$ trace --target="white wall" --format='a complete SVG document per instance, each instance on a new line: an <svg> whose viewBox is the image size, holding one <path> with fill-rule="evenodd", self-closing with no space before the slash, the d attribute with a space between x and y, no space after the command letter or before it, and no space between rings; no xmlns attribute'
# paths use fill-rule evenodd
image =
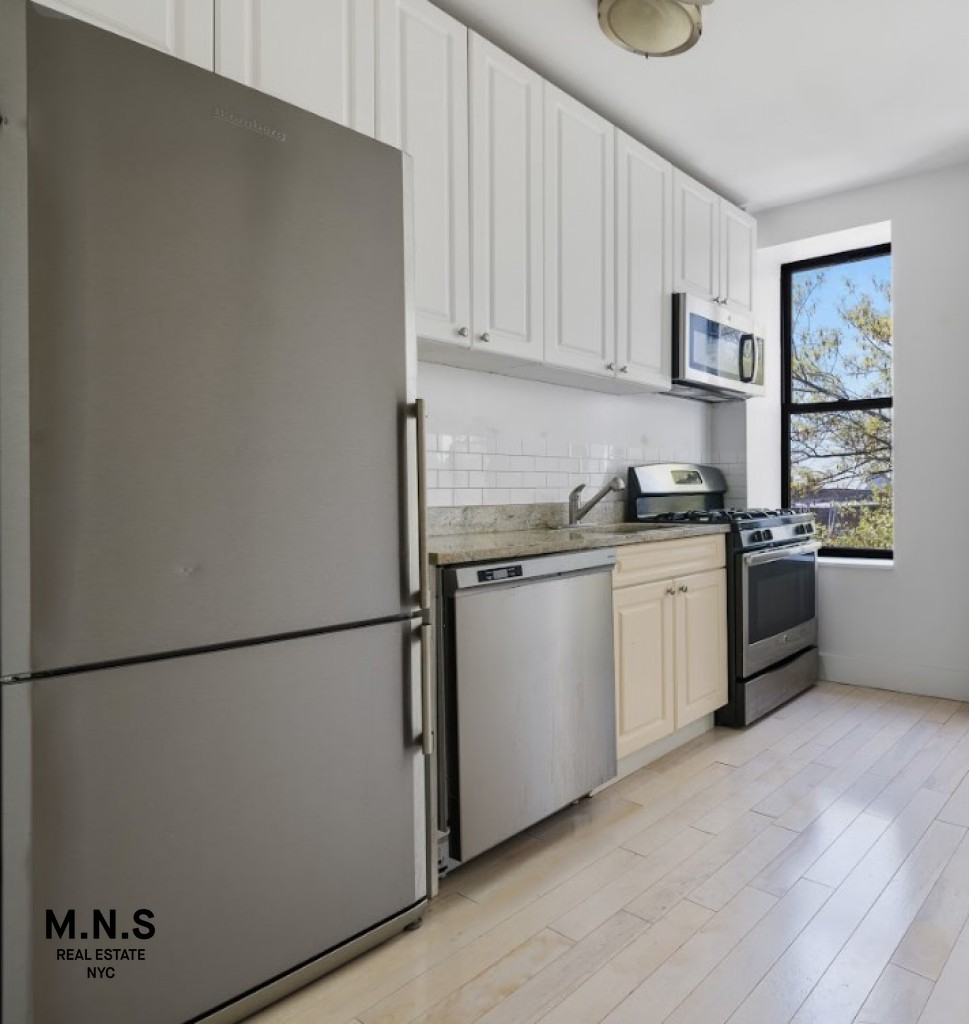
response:
<svg viewBox="0 0 969 1024"><path fill-rule="evenodd" d="M895 558L891 566L828 561L821 565L819 602L822 666L825 678L969 700L969 543L950 531L959 528L969 506L969 428L965 419L969 342L964 305L969 282L969 165L962 166L763 212L758 217L760 245L766 250L761 261L761 296L767 305L776 357L779 287L776 266L785 246L805 257L812 254L797 242L889 222L893 249L895 480ZM776 394L749 412L747 425L748 485L751 504L774 504L779 497L779 403Z"/></svg>
<svg viewBox="0 0 969 1024"><path fill-rule="evenodd" d="M612 474L634 464L655 461L706 461L711 455L709 406L700 402L659 395L617 396L420 362L418 373L418 394L428 401L429 499L433 505L469 505L567 501L568 491L579 482L598 487Z"/></svg>

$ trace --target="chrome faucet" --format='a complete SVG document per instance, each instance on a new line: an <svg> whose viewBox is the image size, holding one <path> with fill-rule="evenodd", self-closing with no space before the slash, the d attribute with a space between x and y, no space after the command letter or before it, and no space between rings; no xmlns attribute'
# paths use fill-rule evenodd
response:
<svg viewBox="0 0 969 1024"><path fill-rule="evenodd" d="M625 490L625 482L620 476L616 476L609 480L586 504L580 504L580 496L586 485L580 484L571 491L569 497L569 514L568 525L575 525L603 498L612 491L619 493Z"/></svg>

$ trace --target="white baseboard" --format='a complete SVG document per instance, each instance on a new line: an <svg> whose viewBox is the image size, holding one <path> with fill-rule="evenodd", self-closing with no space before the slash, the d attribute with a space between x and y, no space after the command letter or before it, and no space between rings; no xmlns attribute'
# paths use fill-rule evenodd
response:
<svg viewBox="0 0 969 1024"><path fill-rule="evenodd" d="M821 678L834 682L861 685L907 693L965 701L969 701L969 670L957 670L930 666L852 657L822 651L820 655L821 669Z"/></svg>

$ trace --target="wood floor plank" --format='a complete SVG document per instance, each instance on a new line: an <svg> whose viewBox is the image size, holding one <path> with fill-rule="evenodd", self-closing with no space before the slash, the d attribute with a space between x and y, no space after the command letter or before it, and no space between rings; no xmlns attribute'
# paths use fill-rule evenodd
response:
<svg viewBox="0 0 969 1024"><path fill-rule="evenodd" d="M781 899L720 963L700 983L667 1020L667 1024L723 1024L818 911L831 894L830 888L802 879Z"/></svg>
<svg viewBox="0 0 969 1024"><path fill-rule="evenodd" d="M574 941L581 940L678 866L710 841L710 835L691 828L682 830L667 843L645 857L638 855L624 872L551 924L553 928Z"/></svg>
<svg viewBox="0 0 969 1024"><path fill-rule="evenodd" d="M718 911L724 906L769 864L773 862L800 834L770 824L758 835L706 880L688 892L689 900Z"/></svg>
<svg viewBox="0 0 969 1024"><path fill-rule="evenodd" d="M388 984L381 978L363 1007L352 1011L366 1024L406 1024L491 966L605 884L628 866L631 856L625 850L614 850L600 860L466 944L455 950L432 967L403 984Z"/></svg>
<svg viewBox="0 0 969 1024"><path fill-rule="evenodd" d="M916 1024L933 988L933 982L889 963L885 969L855 1020L856 1024Z"/></svg>
<svg viewBox="0 0 969 1024"><path fill-rule="evenodd" d="M542 1024L589 1024L600 1021L651 975L707 923L713 915L710 911L684 900L662 919L591 976L541 1019Z"/></svg>
<svg viewBox="0 0 969 1024"><path fill-rule="evenodd" d="M675 1009L757 924L778 901L768 894L747 887L733 899L604 1019L606 1024L661 1024Z"/></svg>
<svg viewBox="0 0 969 1024"><path fill-rule="evenodd" d="M661 879L628 904L626 909L647 921L656 922L678 902L699 885L706 881L726 863L745 848L771 824L771 819L750 812L732 827L713 837L693 854L684 859Z"/></svg>
<svg viewBox="0 0 969 1024"><path fill-rule="evenodd" d="M940 820L963 826L969 826L969 774L960 783L939 814Z"/></svg>
<svg viewBox="0 0 969 1024"><path fill-rule="evenodd" d="M645 932L648 926L641 920L624 912L619 912L553 962L525 982L499 1004L479 1019L479 1024L528 1024L539 1019L561 1002L590 976L610 961L634 940ZM451 1024L443 1018L440 1024Z"/></svg>
<svg viewBox="0 0 969 1024"><path fill-rule="evenodd" d="M931 824L944 798L924 790L919 793L861 861L731 1018L731 1024L781 1024L790 1020L824 974L843 946Z"/></svg>
<svg viewBox="0 0 969 1024"><path fill-rule="evenodd" d="M963 828L936 821L930 826L803 1004L793 1019L796 1024L850 1024L865 1002L919 908L967 832Z"/></svg>
<svg viewBox="0 0 969 1024"><path fill-rule="evenodd" d="M953 1024L966 1020L966 1011L969 1006L969 923L963 929L942 972L931 993L924 1009L918 1020L920 1024Z"/></svg>
<svg viewBox="0 0 969 1024"><path fill-rule="evenodd" d="M833 888L837 888L878 839L888 826L889 821L866 812L861 813L812 865L804 874L805 877Z"/></svg>
<svg viewBox="0 0 969 1024"><path fill-rule="evenodd" d="M415 1019L415 1024L472 1024L508 997L554 961L560 960L573 944L557 933L544 929L506 956Z"/></svg>
<svg viewBox="0 0 969 1024"><path fill-rule="evenodd" d="M894 721L888 721L878 733L841 766L830 781L826 781L807 797L800 801L776 821L778 825L800 831L806 828L859 778L912 728L911 724L901 725Z"/></svg>
<svg viewBox="0 0 969 1024"><path fill-rule="evenodd" d="M933 982L938 980L955 943L969 916L969 838L965 838L948 864L910 926L891 959L899 967L923 976Z"/></svg>
<svg viewBox="0 0 969 1024"><path fill-rule="evenodd" d="M788 891L791 887L839 837L862 812L864 808L885 785L883 778L866 774L858 780L799 835L790 846L752 881L752 885L779 896Z"/></svg>

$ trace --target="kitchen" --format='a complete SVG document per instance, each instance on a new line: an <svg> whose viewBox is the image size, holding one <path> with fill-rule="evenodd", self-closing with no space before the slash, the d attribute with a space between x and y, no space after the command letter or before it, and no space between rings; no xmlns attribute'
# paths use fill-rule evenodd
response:
<svg viewBox="0 0 969 1024"><path fill-rule="evenodd" d="M958 1020L945 1006L961 1006L964 903L945 921L950 966L918 967L918 956L895 954L924 900L927 914L944 901L965 859L941 854L955 830L967 826L957 771L963 747L954 732L955 720L934 721L969 694L965 557L931 526L920 504L931 499L959 506L964 500L954 373L949 372L968 223L965 121L954 104L965 92L956 28L937 41L923 20L925 38L898 41L888 32L891 103L875 97L871 133L858 164L819 161L808 130L798 137L778 121L773 101L712 126L724 113L711 109L709 80L698 62L713 50L725 62L742 48L756 18L724 0L703 7L704 37L691 51L665 60L636 61L598 31L593 3L562 13L562 50L547 45L549 4L494 4L487 9L455 1L437 6L401 0L410 52L406 72L415 78L413 103L427 102L444 120L427 115L402 117L384 90L392 86L398 61L387 26L394 23L394 4L295 5L277 18L247 3L146 3L105 7L103 16L126 34L398 145L404 128L416 134L405 147L442 156L426 179L414 153L418 362L410 395L427 401L427 541L500 524L507 530L547 526L550 505L563 523L568 494L581 481L587 497L615 474L648 463L691 463L722 469L726 479L726 505L774 508L781 504L779 367L781 266L825 254L885 243L890 238L893 253L895 560L863 562L823 558L817 573L822 678L829 681L744 733L711 730L707 715L679 753L642 747L650 767L445 877L424 924L265 1013L265 1020L412 1019L437 1007L438 1020L476 1019L474 1000L501 986L503 971L518 977L523 992L506 1020L555 1013L555 1007L537 1003L530 1011L524 1004L539 991L559 987L570 1005L559 1019L601 1020L616 1007L582 1010L615 974L629 967L643 986L640 999L661 995L655 1019L720 1020L728 1004L725 994L717 1016L698 1008L691 992L719 964L735 964L742 953L750 987L740 995L750 1002L736 1020L769 1005L765 995L794 958L769 960L735 930L714 950L705 914L689 898L656 920L623 910L638 894L636 871L660 870L648 844L679 823L682 836L663 855L689 858L697 820L721 835L727 817L704 802L719 793L721 804L749 799L766 785L756 768L792 793L820 774L818 765L842 772L855 741L872 760L851 784L873 786L870 770L890 771L877 744L894 739L925 767L926 781L899 817L913 845L924 833L935 845L917 856L911 868L930 872L918 878L929 889L916 906L911 897L884 933L896 937L891 949L870 939L907 875L885 877L856 933L829 952L833 963L814 1003L758 1019L807 1019L852 956L861 955L869 983L847 1019L881 1020L877 1003L884 992L910 995L919 1005L907 1019ZM695 184L732 225L750 224L738 201L756 212L756 261L751 260L748 301L761 322L773 371L766 375L766 395L747 402L714 406L649 392L662 387L664 344L650 352L615 348L624 325L637 344L643 336L628 327L639 316L673 317L670 303L650 304L649 288L606 302L610 285L582 286L584 280L623 281L618 265L631 257L647 276L656 251L664 255L652 272L674 274L672 237L668 249L655 250L609 234L633 218L590 216L595 164L575 142L623 128L646 203L651 182ZM579 211L549 224L545 203L534 202L500 224L520 228L514 238L497 234L517 259L480 252L480 148L495 139L476 135L475 60L484 56L528 82L540 75L540 88L501 93L505 107L492 108L515 116L518 100L541 121L544 102L554 103L567 128L563 144L573 146L577 179L564 174L565 199ZM902 791L889 791L878 805L875 792L857 810L865 810L828 841L856 891L866 870L888 870L879 824ZM548 196L549 183L540 170L554 142L540 132L535 138L508 131L521 150L499 155L529 172L533 196ZM575 919L560 922L598 888L630 886L628 899L589 931ZM797 889L802 914L840 872L829 863L805 868L806 880ZM4 1000L13 1000L20 989L29 955L4 941ZM757 74L781 79L794 55L782 46L757 50ZM674 938L681 934L684 952L705 951L686 991L677 988ZM641 112L651 75L668 84L670 111ZM769 927L771 896L749 885L741 894L740 914L764 914ZM587 517L606 523L624 519L623 497L610 494ZM497 282L494 298L506 305L475 306L487 297L478 276L483 267L517 275ZM6 833L4 919L20 898ZM857 39L879 12L862 4L845 25L844 40ZM559 232L566 257L557 283L547 248L533 244ZM790 39L780 14L760 5L755 14L785 40ZM597 179L609 204L624 202L609 172ZM15 752L14 716L4 712L5 757ZM649 943L668 950L649 985ZM932 805L932 793L954 798L939 804L941 823L917 815ZM568 325L556 334L556 317L563 308L583 330L569 336ZM347 473L360 455L359 438L347 438ZM709 119L692 130L675 130L677 116ZM584 989L576 964L587 963L590 973L606 972ZM758 850L787 839L772 824ZM15 609L5 600L4 634L17 627ZM817 50L828 53L827 28L817 27ZM330 49L321 61L306 40L318 39ZM544 336L546 347L524 354L520 348ZM952 82L925 97L945 70ZM692 819L675 817L678 803L695 810ZM339 492L346 476L329 478L327 491ZM650 837L635 839L655 821L665 821ZM806 815L787 823L807 834ZM435 203L433 216L420 216L422 201ZM30 1019L5 1006L4 1020ZM706 892L707 912L723 896ZM748 919L749 937L767 927ZM549 360L549 339L564 342ZM439 258L421 261L422 244ZM651 142L671 163L641 146ZM756 147L734 168L739 152ZM514 191L502 195L515 210ZM675 215L660 230L674 231Z"/></svg>

